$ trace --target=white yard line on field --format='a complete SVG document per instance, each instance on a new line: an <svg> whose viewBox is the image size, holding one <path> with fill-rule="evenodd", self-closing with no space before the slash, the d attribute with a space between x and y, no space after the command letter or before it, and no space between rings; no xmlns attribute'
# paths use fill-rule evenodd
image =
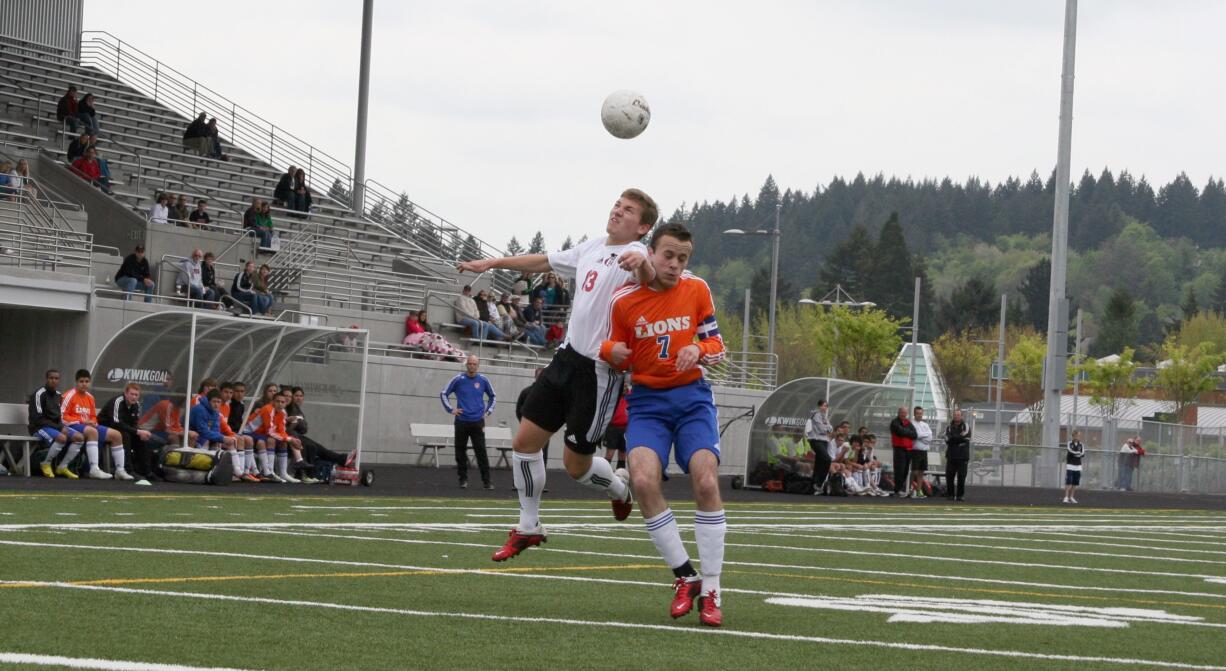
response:
<svg viewBox="0 0 1226 671"><path fill-rule="evenodd" d="M514 623L589 627L597 631L623 629L698 636L721 636L748 639L813 643L818 644L963 654L992 657L1057 661L1098 663L1131 666L1143 666L1200 671L1226 671L1226 666L1206 665L1158 660L1082 655L1069 655L1023 651L951 646L906 642L887 642L857 639L845 639L729 629L698 628L690 626L523 616L378 607L322 602L145 589L79 585L64 583L43 583L49 587L183 599L194 599L284 607L310 608L416 617L441 617L477 621L508 622Z"/></svg>
<svg viewBox="0 0 1226 671"><path fill-rule="evenodd" d="M98 669L110 671L242 671L227 667L206 667L169 664L71 657L22 653L0 652L0 663L26 665L67 667L78 669Z"/></svg>

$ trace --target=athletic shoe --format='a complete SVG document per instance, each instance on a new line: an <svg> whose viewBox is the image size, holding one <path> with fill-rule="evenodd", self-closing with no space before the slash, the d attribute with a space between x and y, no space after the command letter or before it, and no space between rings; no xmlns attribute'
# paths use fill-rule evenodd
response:
<svg viewBox="0 0 1226 671"><path fill-rule="evenodd" d="M629 476L626 469L617 469L614 473L616 477L620 478L626 486L627 493L625 500L619 500L615 499L611 501L614 518L618 521L624 521L629 517L633 509L633 495L629 485Z"/></svg>
<svg viewBox="0 0 1226 671"><path fill-rule="evenodd" d="M675 594L670 607L670 614L673 619L685 616L691 611L695 599L701 595L701 580L695 575L692 580L685 578L677 578L674 583Z"/></svg>
<svg viewBox="0 0 1226 671"><path fill-rule="evenodd" d="M462 489L467 489L468 487L468 483L466 480L463 480L459 481L459 487Z"/></svg>
<svg viewBox="0 0 1226 671"><path fill-rule="evenodd" d="M152 486L152 483L146 479L142 478L135 481L133 485L140 486Z"/></svg>
<svg viewBox="0 0 1226 671"><path fill-rule="evenodd" d="M61 466L56 468L54 472L55 475L61 477L74 480L79 479L79 477L65 466Z"/></svg>
<svg viewBox="0 0 1226 671"><path fill-rule="evenodd" d="M1067 497L1063 498L1062 503L1066 504L1070 503L1070 499L1066 496Z"/></svg>
<svg viewBox="0 0 1226 671"><path fill-rule="evenodd" d="M488 490L494 490L495 488L492 484L492 483L487 482L483 484L483 489Z"/></svg>
<svg viewBox="0 0 1226 671"><path fill-rule="evenodd" d="M284 483L287 481L279 475L274 473L268 476L272 482L280 483Z"/></svg>
<svg viewBox="0 0 1226 671"><path fill-rule="evenodd" d="M118 480L125 481L132 481L136 478L129 474L125 470L121 468L116 470L114 474L114 478Z"/></svg>
<svg viewBox="0 0 1226 671"><path fill-rule="evenodd" d="M262 480L257 476L251 473L246 473L241 476L241 479L247 482L258 483Z"/></svg>
<svg viewBox="0 0 1226 671"><path fill-rule="evenodd" d="M508 539L501 548L492 555L492 561L501 562L516 556L524 550L533 546L538 546L546 542L545 533L523 534L516 529L511 529Z"/></svg>
<svg viewBox="0 0 1226 671"><path fill-rule="evenodd" d="M107 480L112 479L113 476L97 467L92 467L87 476L92 479Z"/></svg>
<svg viewBox="0 0 1226 671"><path fill-rule="evenodd" d="M287 473L279 476L282 480L282 482L292 484L300 484L302 481Z"/></svg>
<svg viewBox="0 0 1226 671"><path fill-rule="evenodd" d="M261 473L256 475L257 480L261 482L274 482L276 481L275 477L271 474Z"/></svg>
<svg viewBox="0 0 1226 671"><path fill-rule="evenodd" d="M49 478L55 478L53 467L48 463L40 463L40 470L43 476Z"/></svg>
<svg viewBox="0 0 1226 671"><path fill-rule="evenodd" d="M1071 498L1070 497L1069 502L1073 504L1077 504L1078 503L1076 499L1075 498Z"/></svg>
<svg viewBox="0 0 1226 671"><path fill-rule="evenodd" d="M304 484L317 484L321 482L321 480L309 476L305 476L300 480Z"/></svg>
<svg viewBox="0 0 1226 671"><path fill-rule="evenodd" d="M701 597L701 604L699 618L701 624L712 627L718 627L722 626L722 613L718 602L719 598L716 590L710 590Z"/></svg>

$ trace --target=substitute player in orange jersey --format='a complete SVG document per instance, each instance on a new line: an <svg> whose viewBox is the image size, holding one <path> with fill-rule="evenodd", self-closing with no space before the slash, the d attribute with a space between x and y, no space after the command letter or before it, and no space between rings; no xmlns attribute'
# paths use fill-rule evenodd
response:
<svg viewBox="0 0 1226 671"><path fill-rule="evenodd" d="M98 445L100 441L109 446L115 468L114 478L130 481L135 479L125 471L125 457L121 433L98 424L95 400L89 390L91 375L87 369L81 369L76 372L74 388L64 395L61 402L61 415L64 426L71 431L84 435L85 449L89 464L89 477L95 479L111 479L112 475L99 468Z"/></svg>
<svg viewBox="0 0 1226 671"><path fill-rule="evenodd" d="M690 612L696 599L700 601L700 623L715 627L722 625L719 579L723 560L726 522L718 485L719 435L712 391L701 368L721 361L725 350L718 329L711 292L705 281L685 271L693 249L690 232L681 224L666 224L655 229L650 242L650 258L656 278L646 285L628 285L613 295L610 338L601 345L600 356L616 368L631 368L633 389L628 398L629 422L626 431L631 484L652 541L675 575L671 617L678 618ZM692 567L672 512L661 491L661 480L672 452L678 465L690 475L696 503L695 536L702 572L701 579Z"/></svg>

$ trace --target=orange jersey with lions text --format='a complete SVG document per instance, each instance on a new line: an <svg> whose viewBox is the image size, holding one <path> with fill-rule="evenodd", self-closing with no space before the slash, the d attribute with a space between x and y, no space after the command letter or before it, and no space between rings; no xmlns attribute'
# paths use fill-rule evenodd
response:
<svg viewBox="0 0 1226 671"><path fill-rule="evenodd" d="M711 292L705 281L686 271L674 287L661 291L639 284L628 285L615 293L612 301L609 339L602 343L600 357L610 363L613 343L623 342L632 350L628 362L633 384L662 389L690 384L703 376L702 366L715 364L723 359L725 350L718 328ZM679 351L692 344L700 349L699 366L683 372L676 371L676 358Z"/></svg>

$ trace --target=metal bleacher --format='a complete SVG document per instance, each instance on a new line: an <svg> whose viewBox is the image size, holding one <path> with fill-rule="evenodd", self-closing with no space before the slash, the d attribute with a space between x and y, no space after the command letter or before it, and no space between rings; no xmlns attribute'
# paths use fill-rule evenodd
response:
<svg viewBox="0 0 1226 671"><path fill-rule="evenodd" d="M303 305L339 305L350 309L402 312L419 305L430 286L455 285L454 263L461 250L486 256L503 253L375 182L367 183L367 207L356 213L347 202L352 185L348 166L107 33L83 33L79 62L48 47L0 37L0 100L3 104L0 143L40 149L61 161L74 134L55 120L56 103L70 84L81 94L93 93L101 125L99 153L110 165L113 199L145 217L158 191L185 195L190 202L207 198L215 223L239 232L243 213L254 198L270 200L277 180L289 164L305 169L313 200L309 215L273 206L274 224L280 236L280 250L266 262L278 269L276 289ZM217 117L227 161L199 156L183 149L182 132L199 111ZM488 279L499 289L509 288L509 279L495 274Z"/></svg>

